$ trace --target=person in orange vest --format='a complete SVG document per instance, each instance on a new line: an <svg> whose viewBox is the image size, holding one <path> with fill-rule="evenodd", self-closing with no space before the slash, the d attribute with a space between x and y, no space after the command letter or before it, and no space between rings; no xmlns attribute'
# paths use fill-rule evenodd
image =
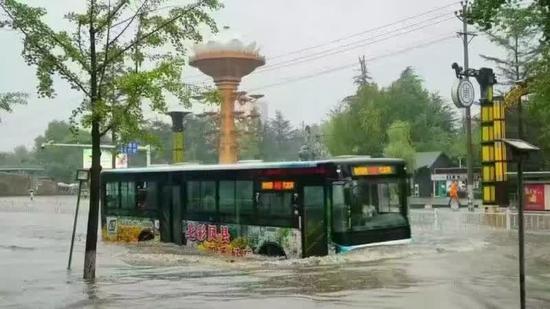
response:
<svg viewBox="0 0 550 309"><path fill-rule="evenodd" d="M448 206L450 207L453 200L455 200L458 205L459 208L460 206L460 202L458 196L458 186L457 182L453 180L450 186L449 195L449 201Z"/></svg>

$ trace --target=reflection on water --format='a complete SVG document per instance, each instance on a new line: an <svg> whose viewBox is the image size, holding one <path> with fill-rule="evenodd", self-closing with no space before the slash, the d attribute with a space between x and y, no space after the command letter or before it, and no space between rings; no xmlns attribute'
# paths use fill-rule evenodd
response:
<svg viewBox="0 0 550 309"><path fill-rule="evenodd" d="M0 307L64 307L71 308L152 307L242 308L246 307L273 308L515 308L519 306L518 295L516 249L517 239L514 233L479 228L470 230L445 221L435 226L429 223L413 225L413 241L408 245L388 247L373 247L343 255L295 260L283 260L258 257L238 258L208 255L170 244L148 243L133 245L117 245L100 243L98 249L98 278L94 284L81 279L85 232L86 206L81 212L73 259L73 270L66 269L75 197L39 197L32 203L25 198L0 198L0 224L3 232L0 241ZM526 240L528 303L533 308L550 308L550 234L528 234Z"/></svg>

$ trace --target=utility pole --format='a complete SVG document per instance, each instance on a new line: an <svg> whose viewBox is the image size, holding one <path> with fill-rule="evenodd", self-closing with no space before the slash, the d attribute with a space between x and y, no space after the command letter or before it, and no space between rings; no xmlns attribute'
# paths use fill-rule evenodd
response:
<svg viewBox="0 0 550 309"><path fill-rule="evenodd" d="M474 211L473 200L473 159L471 119L471 111L470 106L465 108L465 119L467 151L467 202L469 211ZM468 34L468 22L467 17L469 8L469 4L468 0L461 1L462 8L460 12L455 12L458 18L462 21L463 29L459 34L462 38L463 42L464 64L464 72L467 72L469 68L469 52L468 47L469 43ZM464 79L469 79L467 74Z"/></svg>

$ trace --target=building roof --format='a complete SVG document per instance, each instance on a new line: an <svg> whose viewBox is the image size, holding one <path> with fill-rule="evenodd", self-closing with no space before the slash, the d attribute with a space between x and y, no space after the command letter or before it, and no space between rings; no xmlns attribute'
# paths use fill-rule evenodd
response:
<svg viewBox="0 0 550 309"><path fill-rule="evenodd" d="M434 151L432 152L416 152L415 155L415 169L419 169L424 167L431 168L440 156L445 155L443 152L439 151Z"/></svg>

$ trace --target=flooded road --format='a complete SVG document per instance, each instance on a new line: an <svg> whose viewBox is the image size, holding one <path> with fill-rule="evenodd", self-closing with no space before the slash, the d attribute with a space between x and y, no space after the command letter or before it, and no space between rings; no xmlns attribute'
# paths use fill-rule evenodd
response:
<svg viewBox="0 0 550 309"><path fill-rule="evenodd" d="M0 308L29 308L149 308L153 306L173 308L419 308L519 308L519 302L516 230L511 232L480 227L468 229L442 221L436 226L432 224L413 224L413 240L411 244L401 246L369 248L343 255L295 260L282 260L259 258L233 258L202 255L173 245L161 244L118 245L99 243L98 252L97 280L92 284L81 280L87 209L87 200L83 203L76 240L72 271L66 270L74 209L75 197L37 197L33 203L26 198L0 198ZM526 249L527 295L529 308L550 308L550 234L528 233L526 237ZM451 218L454 214L448 213L444 218Z"/></svg>

